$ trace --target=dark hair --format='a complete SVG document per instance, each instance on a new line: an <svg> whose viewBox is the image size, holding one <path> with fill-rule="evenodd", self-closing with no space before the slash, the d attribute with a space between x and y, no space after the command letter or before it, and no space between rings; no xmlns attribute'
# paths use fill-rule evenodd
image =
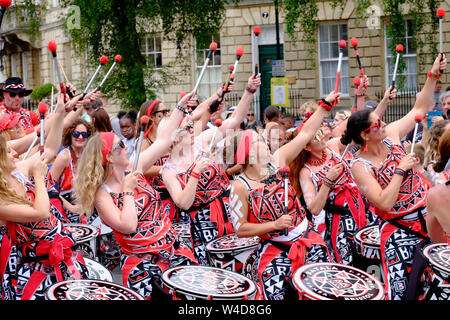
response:
<svg viewBox="0 0 450 320"><path fill-rule="evenodd" d="M93 108L95 110L99 110L103 105L103 103L101 99L99 98L95 99L97 100L92 101L85 106L88 108Z"/></svg>
<svg viewBox="0 0 450 320"><path fill-rule="evenodd" d="M281 113L280 109L278 107L273 105L270 105L264 109L264 114L269 121L277 121Z"/></svg>
<svg viewBox="0 0 450 320"><path fill-rule="evenodd" d="M137 117L138 113L136 110L133 109L128 110L130 111L124 111L122 110L118 112L117 116L119 119L120 120L125 117L125 118L129 119L134 125L137 121Z"/></svg>
<svg viewBox="0 0 450 320"><path fill-rule="evenodd" d="M97 132L110 132L112 131L112 127L108 113L102 108L98 108L92 115L94 128L95 128Z"/></svg>
<svg viewBox="0 0 450 320"><path fill-rule="evenodd" d="M347 145L353 141L358 144L363 145L364 141L361 137L361 132L369 128L371 124L369 118L372 111L370 110L361 110L352 114L348 120L346 129L340 140L342 144Z"/></svg>
<svg viewBox="0 0 450 320"><path fill-rule="evenodd" d="M444 169L447 163L450 158L450 129L449 129L444 132L440 139L439 146L438 158L436 163L434 164L433 169L437 172L442 172Z"/></svg>
<svg viewBox="0 0 450 320"><path fill-rule="evenodd" d="M64 147L68 147L71 145L72 139L71 141L72 134L76 127L81 124L85 126L87 130L91 137L94 133L94 129L92 125L86 121L80 118L76 120L70 125L70 126L64 129L62 137L62 144Z"/></svg>

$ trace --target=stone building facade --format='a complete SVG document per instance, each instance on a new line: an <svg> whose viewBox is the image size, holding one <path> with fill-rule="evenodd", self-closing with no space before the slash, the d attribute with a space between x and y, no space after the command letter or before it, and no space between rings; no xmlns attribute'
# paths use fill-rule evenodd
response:
<svg viewBox="0 0 450 320"><path fill-rule="evenodd" d="M277 51L276 20L275 8L272 0L243 0L239 5L227 7L225 20L219 34L212 39L220 44L216 55L211 61L200 87L200 94L207 95L214 92L227 77L229 66L234 64L236 48L242 45L244 52L236 72L236 86L234 91L236 98L243 92L248 78L251 74L255 63L259 64L263 77L263 87L258 91L254 106L257 114L261 115L263 108L267 103L263 95L270 91L270 79L274 60L282 60L285 70L284 75L289 80L288 91L297 93L286 109L290 113L296 113L300 104L308 100L321 98L333 88L337 62L337 44L344 36L348 40L342 67L342 74L340 90L343 94L341 107L349 108L353 100L353 77L359 75L359 71L354 49L350 45L350 37L358 38L358 49L365 72L370 78L371 86L369 91L383 91L389 86L391 75L388 66L394 60L389 56L381 9L364 21L356 16L354 1L348 0L343 7L333 8L329 1L318 1L316 54L312 57L308 54L306 46L301 41L302 33L297 31L295 43L287 34L282 11L279 12L279 32L280 56ZM1 27L1 34L6 41L5 47L3 79L9 76L21 76L25 81L26 86L31 88L49 82L56 83L51 55L47 47L48 40L55 40L58 46L58 56L69 79L82 91L90 72L87 68L84 59L73 54L69 37L62 27L67 17L67 9L61 9L57 0L49 0L49 5L41 26L41 38L32 42L29 35L18 27L13 14L5 18ZM196 47L196 39L190 39L191 48L183 67L176 64L168 70L176 76L177 81L157 91L157 96L170 106L174 106L182 90L190 91L194 86L203 62L201 55L207 51ZM152 62L153 67L157 68L176 62L176 55L175 44L164 40L160 37L149 36L143 43L142 51ZM407 85L415 87L424 83L430 65L422 66L424 71L419 71L416 53L411 46L403 57L407 63ZM444 21L444 52L450 49L450 21ZM120 101L111 102L111 112L120 110ZM447 12L450 8L450 0L442 1L441 5ZM261 32L257 38L252 31L255 26L260 26ZM445 88L448 79L445 73L441 80ZM407 42L416 36L407 32ZM409 28L406 21L405 28ZM237 100L229 103L234 104Z"/></svg>

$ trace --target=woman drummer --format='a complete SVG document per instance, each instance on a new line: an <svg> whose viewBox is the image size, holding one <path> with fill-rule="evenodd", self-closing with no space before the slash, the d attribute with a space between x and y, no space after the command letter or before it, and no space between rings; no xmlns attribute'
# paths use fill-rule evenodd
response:
<svg viewBox="0 0 450 320"><path fill-rule="evenodd" d="M412 262L414 250L417 245L427 235L425 222L426 208L426 199L429 187L421 174L414 168L416 161L413 154L406 154L400 142L401 138L414 128L416 115L424 116L432 102L433 92L439 71L445 69L447 62L445 56L441 63L439 55L434 62L424 86L418 95L414 106L410 112L399 120L392 123L387 126L383 126L379 116L368 110L358 111L349 118L347 128L343 140L348 142L353 141L361 146L361 150L356 154L351 170L359 189L375 207L375 214L380 217L381 251L382 263L385 279L385 285L389 300L404 299L408 280L409 268Z"/></svg>
<svg viewBox="0 0 450 320"><path fill-rule="evenodd" d="M162 171L162 178L172 200L179 209L187 211L190 216L190 224L192 247L200 265L211 265L206 248L207 243L227 234L234 233L229 216L229 195L230 183L220 160L212 156L211 147L223 138L226 132L232 132L239 128L247 113L249 107L253 100L253 96L261 82L260 74L253 74L248 81L247 86L237 107L230 117L224 121L220 127L216 127L203 131L195 138L193 128L182 125L183 129L179 130L169 158ZM197 112L200 118L201 105L193 113ZM218 91L217 96L221 96Z"/></svg>
<svg viewBox="0 0 450 320"><path fill-rule="evenodd" d="M243 173L235 179L230 196L231 209L233 225L239 237L259 236L261 240L255 252L257 263L257 274L252 276L259 286L260 298L266 300L283 299L285 295L285 280L299 267L305 263L330 261L331 257L323 240L313 228L313 224L306 218L306 212L299 202L294 188L290 185L287 175L276 167L284 167L296 158L298 154L312 138L320 127L324 117L331 108L333 102L339 99L340 93L331 92L327 98L321 101L321 106L303 126L301 133L294 139L280 148L272 156L265 140L253 130L247 130L237 133L227 151L227 157L230 153L235 155L235 163L243 164ZM286 195L289 205L285 208Z"/></svg>
<svg viewBox="0 0 450 320"><path fill-rule="evenodd" d="M46 289L52 284L72 277L78 279L87 277L87 271L81 254L74 253L70 250L75 244L74 240L54 213L56 209L50 202L47 189L51 188L51 181L46 179L47 168L46 164L54 158L59 150L64 121L65 110L63 101L64 97L62 93L58 97L58 108L54 116L55 120L46 140L43 155L37 153L16 165L14 158L4 139L0 140L0 154L1 180L0 187L2 196L0 202L0 219L5 228L5 222L12 243L17 249L17 263L15 272L9 276L16 282L16 300L43 299Z"/></svg>
<svg viewBox="0 0 450 320"><path fill-rule="evenodd" d="M185 246L176 241L176 235L171 223L161 204L159 194L146 181L141 172L145 172L162 155L167 152L172 142L171 133L176 130L182 120L187 101L193 92L181 99L168 121L163 133L152 145L140 154L136 172L126 174L133 165L128 158L125 144L113 132L96 134L89 139L79 161L78 170L74 186L75 195L84 211L90 213L95 205L103 223L113 229L115 237L121 248L122 253L121 264L123 283L148 299L152 292L152 278L171 266L183 264L195 264L195 259L191 251Z"/></svg>

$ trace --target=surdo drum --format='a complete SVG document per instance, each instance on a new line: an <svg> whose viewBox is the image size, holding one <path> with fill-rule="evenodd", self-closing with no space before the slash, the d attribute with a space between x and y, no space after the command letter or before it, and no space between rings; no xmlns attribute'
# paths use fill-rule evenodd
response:
<svg viewBox="0 0 450 320"><path fill-rule="evenodd" d="M243 273L244 266L248 258L257 246L259 242L259 237L244 238L240 238L235 234L229 234L208 243L206 247L212 262L215 267L232 271L239 273Z"/></svg>
<svg viewBox="0 0 450 320"><path fill-rule="evenodd" d="M335 263L311 263L303 266L296 270L292 276L292 282L299 294L299 300L385 300L385 292L381 283L372 276L354 267Z"/></svg>
<svg viewBox="0 0 450 320"><path fill-rule="evenodd" d="M144 300L144 298L129 288L110 282L100 280L88 279L83 279L79 280L68 280L56 283L47 289L46 296L46 300Z"/></svg>
<svg viewBox="0 0 450 320"><path fill-rule="evenodd" d="M428 300L450 300L450 245L443 243L439 243L435 244L428 244L423 250L423 254L428 260L429 264L429 268L426 268L422 279L424 283L424 290L423 299Z"/></svg>
<svg viewBox="0 0 450 320"><path fill-rule="evenodd" d="M162 273L161 277L164 290L170 293L174 300L195 300L199 299L208 300L253 300L256 294L257 289L255 283L244 276L234 272L213 267L201 266L180 266L168 269Z"/></svg>
<svg viewBox="0 0 450 320"><path fill-rule="evenodd" d="M89 275L89 279L94 279L106 281L113 282L113 278L111 273L109 270L99 263L93 260L88 258L84 258L85 264L88 270Z"/></svg>
<svg viewBox="0 0 450 320"><path fill-rule="evenodd" d="M96 238L98 234L98 230L94 227L86 224L71 223L69 224L65 224L65 226L71 234L76 243L75 247L75 251L80 252L84 257L92 259L97 259L97 245Z"/></svg>
<svg viewBox="0 0 450 320"><path fill-rule="evenodd" d="M373 226L367 226L362 228L356 232L355 237L355 242L356 242L359 254L360 254L366 258L372 260L381 261L380 238L379 228L377 224Z"/></svg>

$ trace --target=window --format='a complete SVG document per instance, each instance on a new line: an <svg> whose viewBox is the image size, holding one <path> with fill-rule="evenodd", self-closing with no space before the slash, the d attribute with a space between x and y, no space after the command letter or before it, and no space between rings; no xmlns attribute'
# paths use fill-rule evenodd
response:
<svg viewBox="0 0 450 320"><path fill-rule="evenodd" d="M319 27L319 63L320 85L320 95L325 97L329 93L334 90L336 79L336 75L339 57L339 41L343 40L347 41L347 24L321 24ZM339 91L344 96L349 95L348 64L348 45L343 51Z"/></svg>
<svg viewBox="0 0 450 320"><path fill-rule="evenodd" d="M142 46L142 53L146 59L147 67L155 69L162 67L162 50L161 48L162 38L157 36L154 37L148 36L144 39Z"/></svg>
<svg viewBox="0 0 450 320"><path fill-rule="evenodd" d="M397 73L397 79L400 74L405 76L405 81L403 85L403 89L408 91L413 90L417 90L417 73L416 50L414 39L414 35L412 27L412 20L405 20L406 36L405 40L404 53L402 58L406 65L405 70L401 73ZM386 78L386 89L391 85L393 74L396 58L396 54L392 55L390 48L390 45L392 40L386 36L386 28L385 32L386 68L385 74Z"/></svg>
<svg viewBox="0 0 450 320"><path fill-rule="evenodd" d="M219 35L204 37L204 39L196 38L196 71L195 84L200 74L208 54L209 46L212 41L216 42L218 46L215 52L214 51L210 57L210 60L207 66L198 88L199 94L205 97L209 97L218 90L220 86L222 81L221 66L221 59L220 42Z"/></svg>

